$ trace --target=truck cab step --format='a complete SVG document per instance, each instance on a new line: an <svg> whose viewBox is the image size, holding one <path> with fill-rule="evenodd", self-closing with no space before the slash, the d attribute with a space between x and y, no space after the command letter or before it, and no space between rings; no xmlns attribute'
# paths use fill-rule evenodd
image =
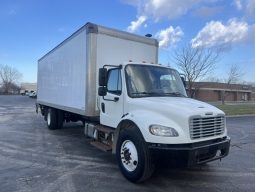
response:
<svg viewBox="0 0 255 192"><path fill-rule="evenodd" d="M114 133L115 129L100 125L96 125L98 126L95 126L95 129L104 133L111 134L109 133Z"/></svg>
<svg viewBox="0 0 255 192"><path fill-rule="evenodd" d="M90 142L90 144L99 149L105 152L113 150L112 149L112 147L103 143L97 141L94 141Z"/></svg>

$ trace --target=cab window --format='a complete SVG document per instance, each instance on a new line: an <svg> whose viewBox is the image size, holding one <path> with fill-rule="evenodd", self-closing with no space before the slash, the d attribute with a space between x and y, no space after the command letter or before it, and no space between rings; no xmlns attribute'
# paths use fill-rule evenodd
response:
<svg viewBox="0 0 255 192"><path fill-rule="evenodd" d="M109 70L108 74L107 91L108 92L113 94L120 95L122 90L121 73L119 69L113 69Z"/></svg>

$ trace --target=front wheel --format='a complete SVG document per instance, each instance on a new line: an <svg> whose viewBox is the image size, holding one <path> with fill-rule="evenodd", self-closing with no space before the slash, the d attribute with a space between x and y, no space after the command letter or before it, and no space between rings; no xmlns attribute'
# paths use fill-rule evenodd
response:
<svg viewBox="0 0 255 192"><path fill-rule="evenodd" d="M138 164L138 155L136 147L133 142L129 140L125 140L122 144L121 146L120 153L121 158L121 162L125 169L131 172L135 170L137 168Z"/></svg>
<svg viewBox="0 0 255 192"><path fill-rule="evenodd" d="M122 173L127 179L133 182L141 182L149 178L152 174L154 170L154 165L152 161L152 158L146 143L143 138L143 137L138 128L134 125L129 125L120 131L118 140L116 148L116 154L119 166Z"/></svg>

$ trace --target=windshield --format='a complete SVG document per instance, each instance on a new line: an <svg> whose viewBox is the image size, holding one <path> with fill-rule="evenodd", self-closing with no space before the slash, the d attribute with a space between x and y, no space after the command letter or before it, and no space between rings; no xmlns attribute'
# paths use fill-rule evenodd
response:
<svg viewBox="0 0 255 192"><path fill-rule="evenodd" d="M160 97L164 96L175 97L187 97L186 92L184 88L183 83L177 71L169 68L153 66L141 65L133 65L131 64L126 66L125 70L127 87L128 95L131 97Z"/></svg>

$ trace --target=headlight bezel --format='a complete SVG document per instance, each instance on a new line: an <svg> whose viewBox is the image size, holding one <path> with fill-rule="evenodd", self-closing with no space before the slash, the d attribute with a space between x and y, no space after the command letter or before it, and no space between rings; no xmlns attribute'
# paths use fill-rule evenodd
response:
<svg viewBox="0 0 255 192"><path fill-rule="evenodd" d="M156 136L167 137L178 137L179 135L179 134L176 130L175 128L165 126L161 125L153 124L149 126L149 131L152 135Z"/></svg>

